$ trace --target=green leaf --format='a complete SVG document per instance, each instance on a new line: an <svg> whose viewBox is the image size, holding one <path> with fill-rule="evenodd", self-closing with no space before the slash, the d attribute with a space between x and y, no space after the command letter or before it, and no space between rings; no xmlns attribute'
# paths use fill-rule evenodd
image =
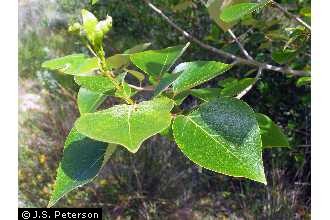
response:
<svg viewBox="0 0 330 220"><path fill-rule="evenodd" d="M71 55L66 56L58 58L57 58L50 60L48 60L42 63L42 67L45 68L53 70L56 70L65 69L69 67L78 63L80 64L81 63L85 60L86 56L83 54L73 54Z"/></svg>
<svg viewBox="0 0 330 220"><path fill-rule="evenodd" d="M272 54L272 59L275 61L280 64L284 64L287 63L295 57L297 53L295 50L290 50L289 49L282 51L283 50L278 51L274 51Z"/></svg>
<svg viewBox="0 0 330 220"><path fill-rule="evenodd" d="M171 74L167 73L165 73L163 77L161 79L159 83L156 87L154 92L153 97L155 97L159 95L165 90L177 79L180 74L181 73L174 74L176 73Z"/></svg>
<svg viewBox="0 0 330 220"><path fill-rule="evenodd" d="M91 3L92 5L96 4L99 0L91 0Z"/></svg>
<svg viewBox="0 0 330 220"><path fill-rule="evenodd" d="M126 66L130 63L129 54L116 54L106 59L106 61L110 68L117 69L122 68L120 67Z"/></svg>
<svg viewBox="0 0 330 220"><path fill-rule="evenodd" d="M119 144L123 146L133 153L137 152L143 141L167 128L171 122L171 116L170 112L173 107L173 101L167 98L160 98L149 101L145 101L138 104L130 105L118 105L103 111L92 113L88 113L83 115L76 121L75 125L78 131L87 136L96 140Z"/></svg>
<svg viewBox="0 0 330 220"><path fill-rule="evenodd" d="M136 94L136 91L133 91L131 87L130 88L126 82L124 82L122 84L122 88L124 89L120 90L116 90L116 91L114 95L115 96L123 99L126 100Z"/></svg>
<svg viewBox="0 0 330 220"><path fill-rule="evenodd" d="M145 43L139 44L131 48L124 51L124 54L131 54L141 52L145 50L149 47L150 47L151 43L149 42Z"/></svg>
<svg viewBox="0 0 330 220"><path fill-rule="evenodd" d="M237 80L236 80L230 83L226 84L224 88L220 92L222 96L228 96L232 97L236 96L242 92L244 90L255 82L255 79L253 78L243 78L245 79Z"/></svg>
<svg viewBox="0 0 330 220"><path fill-rule="evenodd" d="M207 4L206 5L208 12L211 18L219 27L225 31L226 31L234 24L230 23L227 23L221 20L219 16L223 10L225 8L231 5L243 2L246 2L246 0L208 0Z"/></svg>
<svg viewBox="0 0 330 220"><path fill-rule="evenodd" d="M245 16L250 14L260 8L261 8L262 4L254 3L241 3L239 4L231 5L231 6L224 8L220 15L220 19L228 23L236 21L244 17Z"/></svg>
<svg viewBox="0 0 330 220"><path fill-rule="evenodd" d="M126 69L127 73L128 73L138 79L140 82L144 80L145 78L144 74L138 71Z"/></svg>
<svg viewBox="0 0 330 220"><path fill-rule="evenodd" d="M45 68L52 70L57 70L66 74L73 75L87 75L92 73L99 68L98 65L96 58L88 58L83 54L73 54L67 56L46 61L42 64L42 67Z"/></svg>
<svg viewBox="0 0 330 220"><path fill-rule="evenodd" d="M178 94L173 97L170 96L174 94L166 94L167 97L171 97L173 100L176 106L177 105L181 105L184 100L189 96L191 92L190 90L185 90L187 91L184 91Z"/></svg>
<svg viewBox="0 0 330 220"><path fill-rule="evenodd" d="M78 105L79 111L81 114L92 112L94 112L103 102L106 98L106 96L105 94L92 91L89 90L82 87L79 89L77 101Z"/></svg>
<svg viewBox="0 0 330 220"><path fill-rule="evenodd" d="M247 104L240 100L232 98L222 97L224 98L214 99L201 105L198 109L186 116L181 115L175 118L173 125L173 132L176 142L181 150L190 160L207 169L228 175L238 177L245 177L262 183L266 183L262 159L262 144L260 136L260 132L254 112Z"/></svg>
<svg viewBox="0 0 330 220"><path fill-rule="evenodd" d="M211 99L218 98L220 97L220 93L221 89L217 88L204 88L200 89L192 89L190 94L204 101L210 101Z"/></svg>
<svg viewBox="0 0 330 220"><path fill-rule="evenodd" d="M232 83L237 81L238 80L232 77L228 77L228 78L218 81L218 82L217 84L222 87L226 87L226 86L231 84Z"/></svg>
<svg viewBox="0 0 330 220"><path fill-rule="evenodd" d="M287 138L282 131L269 117L265 115L260 113L256 113L256 117L261 132L261 136L263 145L264 148L275 147L290 147L289 143Z"/></svg>
<svg viewBox="0 0 330 220"><path fill-rule="evenodd" d="M104 93L115 89L115 87L111 80L107 77L106 77L98 75L96 76L75 76L75 82L79 85L89 90L100 93Z"/></svg>
<svg viewBox="0 0 330 220"><path fill-rule="evenodd" d="M118 69L122 67L127 66L130 62L130 54L139 52L144 50L148 48L151 44L152 43L144 43L135 46L129 49L125 50L123 54L116 54L108 58L107 59L106 61L110 68Z"/></svg>
<svg viewBox="0 0 330 220"><path fill-rule="evenodd" d="M123 89L121 90L116 90L114 96L121 98L125 100L129 99L130 97L136 94L136 91L132 90L132 88L125 82L125 78L127 73L124 72L116 77L117 80L120 81L121 84Z"/></svg>
<svg viewBox="0 0 330 220"><path fill-rule="evenodd" d="M174 81L173 85L173 89L174 93L179 93L185 90L189 89L205 82L223 73L232 67L232 65L214 61L196 61L192 62L188 62L182 63L175 67L173 73L177 73L181 72L180 76Z"/></svg>
<svg viewBox="0 0 330 220"><path fill-rule="evenodd" d="M183 45L178 46L170 47L160 50L150 50L130 55L130 58L133 64L137 66L140 69L151 76L161 76L163 73L168 71L168 70L175 62L184 52L186 50L190 43L187 43L187 44L183 46Z"/></svg>
<svg viewBox="0 0 330 220"><path fill-rule="evenodd" d="M297 80L296 85L296 86L300 87L306 85L310 85L311 83L311 77L301 77Z"/></svg>
<svg viewBox="0 0 330 220"><path fill-rule="evenodd" d="M48 206L49 207L53 206L57 201L69 192L83 185L92 181L97 175L102 167L105 163L109 157L115 150L116 146L101 142L93 140L77 132L74 127L69 134L65 142L63 157L57 170L57 174L54 191L52 193Z"/></svg>

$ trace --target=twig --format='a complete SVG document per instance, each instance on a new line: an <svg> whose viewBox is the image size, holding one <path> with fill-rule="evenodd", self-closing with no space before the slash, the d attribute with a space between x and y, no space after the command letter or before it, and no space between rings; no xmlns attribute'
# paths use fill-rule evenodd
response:
<svg viewBox="0 0 330 220"><path fill-rule="evenodd" d="M274 66L269 64L243 58L227 52L209 45L202 42L181 28L177 25L171 20L159 9L155 6L149 1L147 0L143 0L151 9L157 13L167 22L174 28L182 34L183 36L199 45L201 47L208 50L218 54L226 58L228 58L234 60L236 64L243 64L251 66L255 66L259 68L276 71L276 72L287 73L298 76L311 75L309 74L311 73L300 70L294 70L290 68L284 67Z"/></svg>
<svg viewBox="0 0 330 220"><path fill-rule="evenodd" d="M300 18L297 16L289 12L283 7L278 3L273 0L270 0L271 4L277 8L281 11L287 16L295 20L304 26L311 31L311 26L309 25Z"/></svg>
<svg viewBox="0 0 330 220"><path fill-rule="evenodd" d="M237 44L246 58L250 60L254 60L249 54L247 51L236 36L235 35L231 29L228 29L228 33L230 34L233 39Z"/></svg>
<svg viewBox="0 0 330 220"><path fill-rule="evenodd" d="M249 92L260 78L262 74L263 69L261 68L259 68L258 71L258 73L256 74L254 82L246 88L235 97L238 99L240 99Z"/></svg>

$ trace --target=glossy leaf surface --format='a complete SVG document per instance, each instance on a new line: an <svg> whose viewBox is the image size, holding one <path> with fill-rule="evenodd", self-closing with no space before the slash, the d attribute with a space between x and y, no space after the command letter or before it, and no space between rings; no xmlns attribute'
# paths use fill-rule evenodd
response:
<svg viewBox="0 0 330 220"><path fill-rule="evenodd" d="M238 99L222 97L203 104L196 110L186 116L181 115L175 118L173 125L173 133L177 144L184 154L191 160L204 168L228 175L239 177L245 177L259 182L266 183L262 159L262 146L258 124L253 111L247 104Z"/></svg>
<svg viewBox="0 0 330 220"><path fill-rule="evenodd" d="M143 71L151 76L160 76L170 68L174 63L184 52L189 45L189 43L185 44L187 45L183 45L165 48L166 49L156 50L148 50L143 52L137 53L131 55L130 58L133 64Z"/></svg>
<svg viewBox="0 0 330 220"><path fill-rule="evenodd" d="M179 77L175 80L173 84L172 83L174 93L179 93L185 90L192 88L205 82L223 73L232 67L232 65L214 61L195 61L193 62L188 62L182 63L175 67L173 73L181 73Z"/></svg>
<svg viewBox="0 0 330 220"><path fill-rule="evenodd" d="M92 181L95 178L106 161L115 149L115 145L110 145L106 143L93 140L77 132L75 128L73 128L66 139L64 148L63 157L57 170L57 173L54 191L52 193L48 206L49 207L53 206L56 202L66 194L74 189Z"/></svg>

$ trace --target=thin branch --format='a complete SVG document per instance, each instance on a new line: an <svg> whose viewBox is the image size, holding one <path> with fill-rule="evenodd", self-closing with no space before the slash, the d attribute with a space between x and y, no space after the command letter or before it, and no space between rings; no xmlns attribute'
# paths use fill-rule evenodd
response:
<svg viewBox="0 0 330 220"><path fill-rule="evenodd" d="M302 20L302 19L295 15L291 13L283 7L278 3L273 0L271 0L270 3L281 11L287 16L295 20L299 23L301 24L311 31L311 26Z"/></svg>
<svg viewBox="0 0 330 220"><path fill-rule="evenodd" d="M228 33L230 34L233 39L237 44L246 58L250 60L254 60L249 54L247 51L236 36L231 29L228 29Z"/></svg>
<svg viewBox="0 0 330 220"><path fill-rule="evenodd" d="M203 48L218 54L225 58L228 58L234 60L236 64L243 64L251 66L255 66L259 68L276 71L276 72L287 73L298 76L310 75L310 73L308 72L303 71L299 70L294 70L290 68L284 67L275 66L265 63L260 62L253 60L249 60L235 55L214 47L204 43L199 40L181 28L177 25L159 9L155 6L149 1L147 0L143 0L151 9L157 13L168 23L174 28L178 31L186 38L194 42Z"/></svg>
<svg viewBox="0 0 330 220"><path fill-rule="evenodd" d="M250 91L260 78L262 74L263 69L261 68L259 68L257 74L256 74L254 82L240 93L235 97L238 99L240 99Z"/></svg>

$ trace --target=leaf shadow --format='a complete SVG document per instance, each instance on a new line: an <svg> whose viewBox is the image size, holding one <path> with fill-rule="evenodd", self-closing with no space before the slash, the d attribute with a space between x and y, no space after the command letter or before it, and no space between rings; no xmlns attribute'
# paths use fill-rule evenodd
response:
<svg viewBox="0 0 330 220"><path fill-rule="evenodd" d="M96 141L86 137L79 140L71 142L65 149L61 164L61 167L64 173L69 177L77 181L82 181L87 180L94 177L99 171L102 166L103 160L107 147L107 143Z"/></svg>

